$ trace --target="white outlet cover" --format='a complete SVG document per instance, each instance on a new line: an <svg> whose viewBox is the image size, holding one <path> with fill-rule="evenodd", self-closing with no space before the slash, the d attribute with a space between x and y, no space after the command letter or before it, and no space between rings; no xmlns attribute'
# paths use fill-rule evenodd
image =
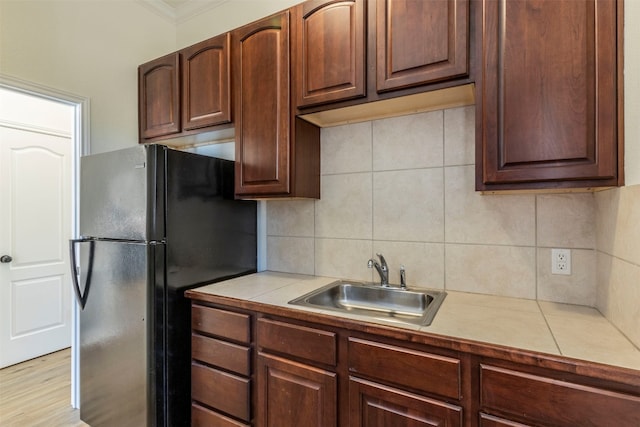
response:
<svg viewBox="0 0 640 427"><path fill-rule="evenodd" d="M571 249L552 249L551 254L551 270L552 274L561 275L571 275Z"/></svg>

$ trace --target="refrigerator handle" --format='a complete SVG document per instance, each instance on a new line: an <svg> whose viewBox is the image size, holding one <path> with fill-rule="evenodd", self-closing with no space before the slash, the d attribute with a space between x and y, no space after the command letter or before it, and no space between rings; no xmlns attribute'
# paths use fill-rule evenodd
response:
<svg viewBox="0 0 640 427"><path fill-rule="evenodd" d="M78 303L83 311L88 297L90 286L92 273L95 243L95 239L91 238L81 238L79 239L72 239L69 241L70 245L70 256L71 274L75 293ZM83 294L80 288L79 277L79 271L77 267L77 260L75 246L80 243L90 243L86 282Z"/></svg>

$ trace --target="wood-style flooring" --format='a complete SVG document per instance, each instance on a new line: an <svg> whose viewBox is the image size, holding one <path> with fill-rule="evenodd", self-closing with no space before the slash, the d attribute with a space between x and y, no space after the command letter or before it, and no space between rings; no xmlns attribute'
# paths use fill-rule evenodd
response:
<svg viewBox="0 0 640 427"><path fill-rule="evenodd" d="M11 366L0 370L0 427L84 427L89 426L79 420L79 411L72 408L70 402L70 373L71 363L70 348Z"/></svg>

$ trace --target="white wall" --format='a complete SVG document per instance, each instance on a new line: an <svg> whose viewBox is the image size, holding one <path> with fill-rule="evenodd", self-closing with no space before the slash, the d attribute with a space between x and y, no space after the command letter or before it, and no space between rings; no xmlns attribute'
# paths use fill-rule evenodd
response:
<svg viewBox="0 0 640 427"><path fill-rule="evenodd" d="M176 29L174 24L154 14L134 0L56 1L27 1L1 0L0 5L0 73L23 80L89 98L91 110L91 143L93 153L134 145L138 143L137 118L137 65L175 50Z"/></svg>

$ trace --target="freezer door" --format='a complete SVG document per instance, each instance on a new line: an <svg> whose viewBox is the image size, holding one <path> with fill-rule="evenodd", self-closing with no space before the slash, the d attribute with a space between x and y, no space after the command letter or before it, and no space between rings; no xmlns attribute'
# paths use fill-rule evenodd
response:
<svg viewBox="0 0 640 427"><path fill-rule="evenodd" d="M155 317L155 275L153 258L164 256L164 246L135 243L97 241L78 244L81 269L80 279L82 295L86 295L86 304L80 312L80 412L82 420L93 427L108 426L130 427L155 426L155 411L156 389L162 390L162 378L156 376L157 363L162 364L162 359L155 360L154 351L148 351L160 337L154 336L152 325ZM93 244L93 255L92 276L86 289L89 252Z"/></svg>
<svg viewBox="0 0 640 427"><path fill-rule="evenodd" d="M147 147L141 146L133 148L87 156L81 158L80 194L80 231L81 235L107 238L141 240L152 240L147 235L147 216L148 190L147 168L151 166L147 164Z"/></svg>

